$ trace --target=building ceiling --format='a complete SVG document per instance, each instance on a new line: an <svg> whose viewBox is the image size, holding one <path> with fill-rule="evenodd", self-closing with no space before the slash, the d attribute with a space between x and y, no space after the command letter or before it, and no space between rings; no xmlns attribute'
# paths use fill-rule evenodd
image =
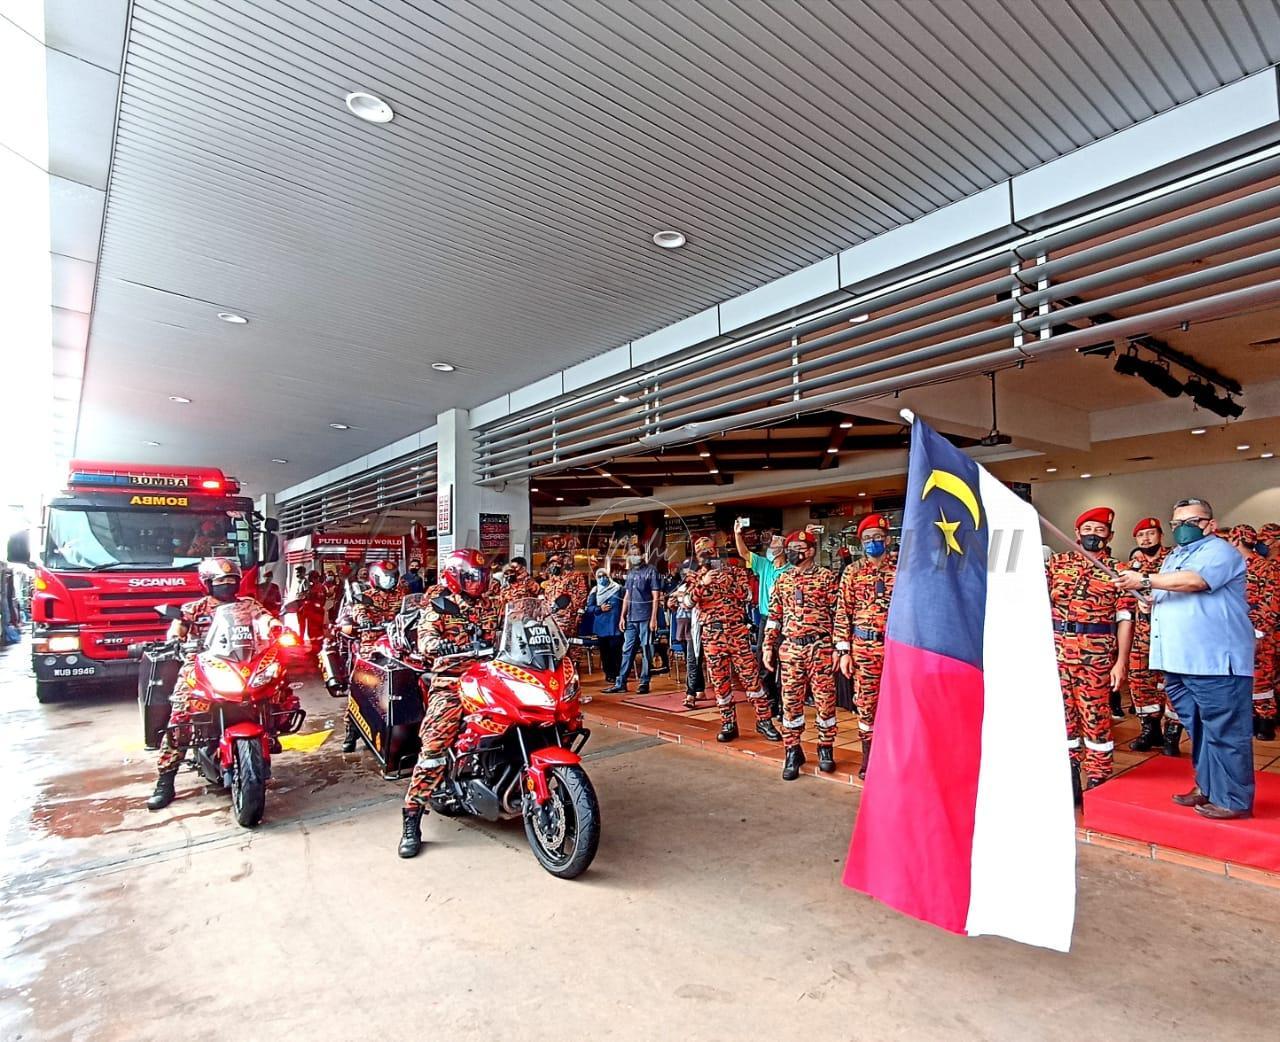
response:
<svg viewBox="0 0 1280 1042"><path fill-rule="evenodd" d="M133 0L75 451L91 457L216 463L239 474L254 493L282 488L429 425L439 410L475 405L794 270L1280 60L1280 4L1267 0L1118 5L1100 0L912 0L688 3L585 0L410 4L321 0L303 7L280 0ZM342 101L351 90L371 91L392 105L396 119L380 127L353 118ZM659 250L650 236L667 227L688 235L685 249ZM247 317L246 326L218 321L222 310ZM438 360L458 366L447 375L430 368Z"/></svg>

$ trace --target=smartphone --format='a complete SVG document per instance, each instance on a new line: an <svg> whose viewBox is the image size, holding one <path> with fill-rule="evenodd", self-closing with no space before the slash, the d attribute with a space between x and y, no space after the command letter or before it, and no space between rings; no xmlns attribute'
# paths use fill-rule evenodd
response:
<svg viewBox="0 0 1280 1042"><path fill-rule="evenodd" d="M739 517L736 522L741 529L749 529L751 526L751 522L749 517Z"/></svg>

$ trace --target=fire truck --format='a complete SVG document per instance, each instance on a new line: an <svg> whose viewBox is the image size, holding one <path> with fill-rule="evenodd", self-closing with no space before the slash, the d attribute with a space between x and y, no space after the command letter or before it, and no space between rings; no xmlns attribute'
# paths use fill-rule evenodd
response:
<svg viewBox="0 0 1280 1042"><path fill-rule="evenodd" d="M38 700L46 703L83 686L136 681L137 663L127 658L128 645L162 638L168 623L153 610L157 605L191 600L204 594L195 574L200 560L211 555L237 558L243 570L242 594L258 596L259 562L271 563L279 556L275 521L257 516L250 498L239 496L240 484L216 468L73 461L65 491L46 502L35 561L25 538L10 544L9 560L33 566L33 662Z"/></svg>

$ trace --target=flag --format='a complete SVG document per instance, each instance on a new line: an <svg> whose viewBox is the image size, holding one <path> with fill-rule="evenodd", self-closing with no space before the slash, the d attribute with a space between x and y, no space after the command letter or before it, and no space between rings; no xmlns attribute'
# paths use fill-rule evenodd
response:
<svg viewBox="0 0 1280 1042"><path fill-rule="evenodd" d="M844 883L920 920L965 935L995 934L1060 951L1069 950L1075 906L1075 823L1063 703L1056 665L1038 519L1036 510L917 418L912 428L908 482L897 573L887 623L882 681L868 773L844 874Z"/></svg>

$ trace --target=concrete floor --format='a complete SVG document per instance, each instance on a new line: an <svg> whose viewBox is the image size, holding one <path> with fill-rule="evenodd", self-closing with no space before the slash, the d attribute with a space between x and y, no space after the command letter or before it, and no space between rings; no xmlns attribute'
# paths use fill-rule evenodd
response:
<svg viewBox="0 0 1280 1042"><path fill-rule="evenodd" d="M200 790L189 773L180 774L180 800L160 815L145 811L154 755L142 750L131 693L43 707L34 701L25 648L0 653L0 754L5 842L0 861L0 1040L284 1039L298 1032L310 1042L387 1037L463 1040L660 1039L987 1040L1275 1040L1280 1025L1280 892L1096 849L1080 848L1078 917L1073 953L1061 956L993 938L959 939L897 915L838 884L857 794L810 778L784 786L771 770L611 730L598 730L587 748L603 811L604 839L593 868L578 882L558 882L536 866L518 823L489 825L429 818L427 851L415 862L397 859L399 784L381 781L367 756L342 757L333 738L314 752L279 756L264 826L249 833L232 824L225 797ZM334 718L339 705L309 686L309 730Z"/></svg>

